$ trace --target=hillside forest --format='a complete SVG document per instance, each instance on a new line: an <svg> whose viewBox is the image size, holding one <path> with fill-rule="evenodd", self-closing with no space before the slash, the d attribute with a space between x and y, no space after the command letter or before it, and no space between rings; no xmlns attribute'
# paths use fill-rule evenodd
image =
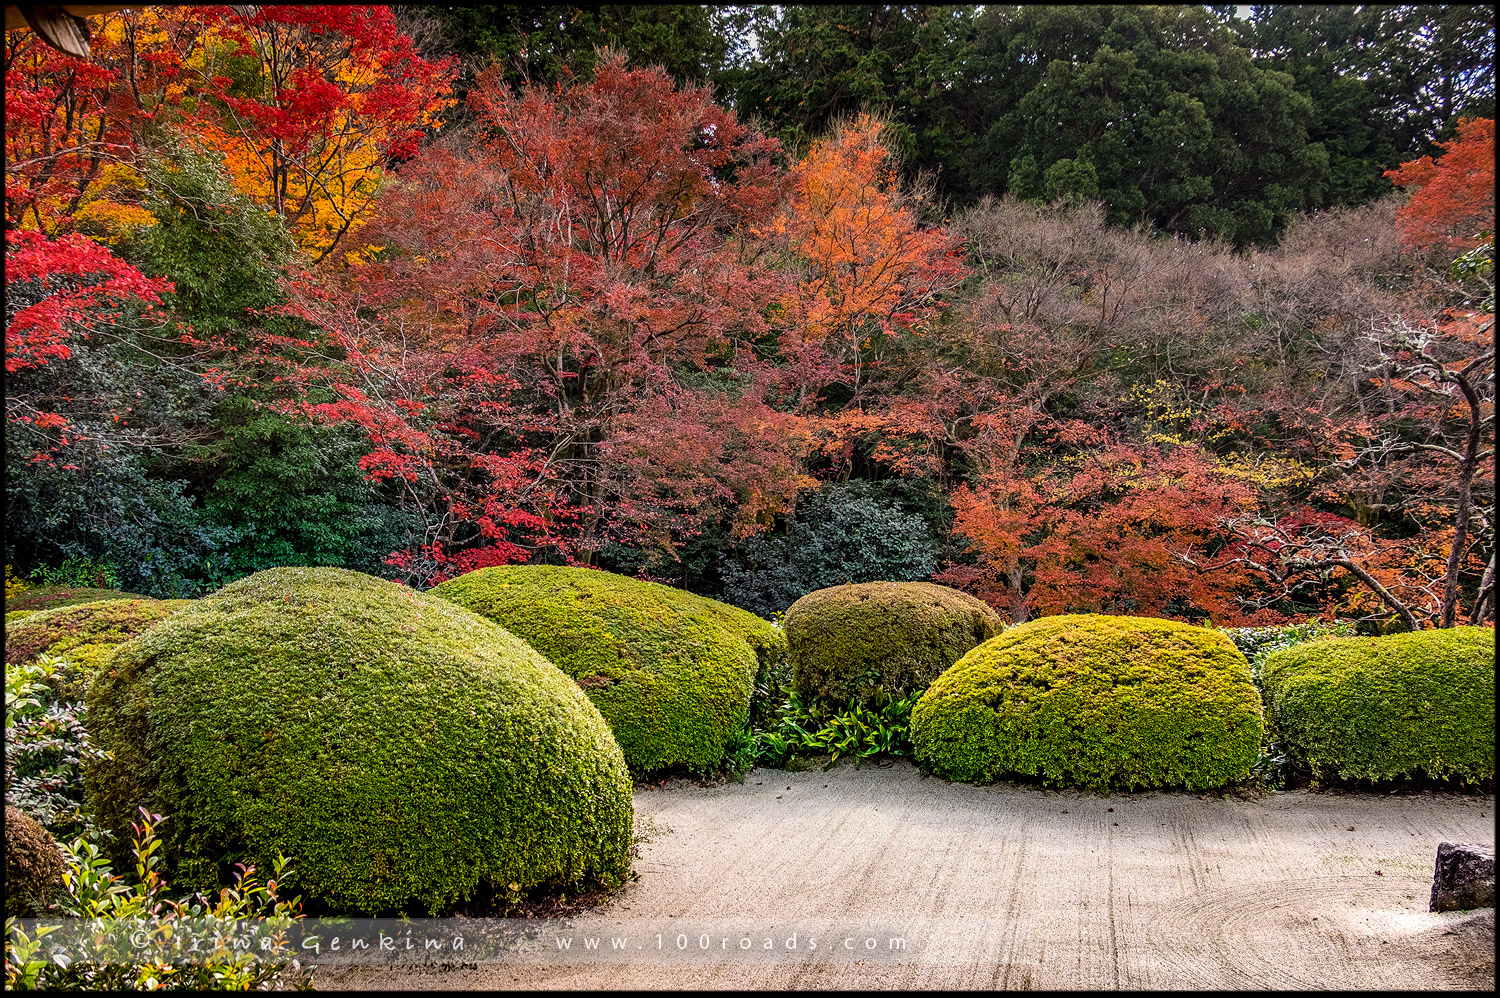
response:
<svg viewBox="0 0 1500 998"><path fill-rule="evenodd" d="M67 56L23 28L5 33L6 577L192 598L269 566L344 566L424 589L479 567L520 563L596 566L710 595L772 619L805 593L847 581L932 579L980 597L1010 622L1068 612L1124 613L1234 626L1343 618L1371 633L1490 622L1494 615L1494 9L1488 5L551 7L280 6L146 6L88 18L90 57Z"/></svg>

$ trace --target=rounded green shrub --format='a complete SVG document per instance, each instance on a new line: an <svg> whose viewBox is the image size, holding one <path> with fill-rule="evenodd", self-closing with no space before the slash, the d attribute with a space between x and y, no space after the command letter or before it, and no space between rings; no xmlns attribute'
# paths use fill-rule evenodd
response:
<svg viewBox="0 0 1500 998"><path fill-rule="evenodd" d="M785 628L794 689L805 700L819 700L830 704L867 703L882 689L894 700L921 691L972 648L999 633L1006 626L997 613L984 602L950 587L924 582L872 582L819 589L797 600L786 613Z"/></svg>
<svg viewBox="0 0 1500 998"><path fill-rule="evenodd" d="M1490 628L1460 627L1379 637L1330 638L1295 646L1268 656L1261 673L1270 715L1289 755L1322 776L1376 781L1420 776L1467 781L1495 776L1495 632Z"/></svg>
<svg viewBox="0 0 1500 998"><path fill-rule="evenodd" d="M267 872L278 852L294 860L296 890L337 910L380 913L418 904L435 913L485 883L526 886L592 875L616 883L628 873L633 811L629 773L606 724L576 685L524 642L459 606L356 572L330 568L277 568L257 573L207 596L122 645L104 660L86 695L95 744L114 755L85 768L86 799L97 820L125 843L138 804L167 816L165 827L173 886L207 891L229 880L237 861Z"/></svg>
<svg viewBox="0 0 1500 998"><path fill-rule="evenodd" d="M1012 628L972 650L933 683L912 710L914 755L926 769L951 779L984 783L1008 774L1038 776L1048 783L1096 789L1162 787L1211 788L1245 777L1257 758L1263 729L1261 704L1245 658L1222 633L1169 620L1103 615L1066 615L1041 618Z"/></svg>
<svg viewBox="0 0 1500 998"><path fill-rule="evenodd" d="M63 857L49 832L39 823L17 808L8 806L4 809L6 866L5 887L5 911L7 917L23 917L44 911L49 898L61 887L65 868Z"/></svg>
<svg viewBox="0 0 1500 998"><path fill-rule="evenodd" d="M27 590L15 597L5 601L6 614L17 611L34 611L108 600L137 600L146 598L140 595L110 589L64 586L38 586Z"/></svg>
<svg viewBox="0 0 1500 998"><path fill-rule="evenodd" d="M67 700L79 699L82 687L104 657L120 644L192 603L187 600L128 599L66 605L29 613L25 618L8 627L5 644L5 657L8 664L20 664L33 661L43 654L66 658L74 670L58 692Z"/></svg>
<svg viewBox="0 0 1500 998"><path fill-rule="evenodd" d="M754 679L759 669L774 664L784 650L784 638L774 626L747 611L666 586L591 569L554 566L497 566L464 574L431 590L431 594L464 606L519 635L578 682L608 722L631 768L644 773L679 763L701 771L717 764L747 719Z"/></svg>

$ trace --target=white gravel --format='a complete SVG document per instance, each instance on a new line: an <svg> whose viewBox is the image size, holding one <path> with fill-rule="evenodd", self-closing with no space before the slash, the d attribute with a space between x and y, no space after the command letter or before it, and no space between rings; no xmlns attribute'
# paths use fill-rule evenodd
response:
<svg viewBox="0 0 1500 998"><path fill-rule="evenodd" d="M1396 795L1297 791L1248 800L1176 793L1094 795L1006 785L980 788L923 777L908 763L882 768L842 765L831 772L755 770L744 783L705 788L682 782L636 793L639 880L571 926L575 935L634 939L627 954L551 963L485 964L463 968L319 969L314 982L321 988L466 989L549 988L1122 988L1127 989L1488 988L1494 984L1493 912L1431 914L1427 910L1436 846L1441 840L1494 843L1494 798L1440 794ZM683 960L657 956L637 941L689 925L731 938L801 921L798 953L745 955L729 947ZM904 933L904 953L843 954L838 941L865 927L885 941L895 925Z"/></svg>

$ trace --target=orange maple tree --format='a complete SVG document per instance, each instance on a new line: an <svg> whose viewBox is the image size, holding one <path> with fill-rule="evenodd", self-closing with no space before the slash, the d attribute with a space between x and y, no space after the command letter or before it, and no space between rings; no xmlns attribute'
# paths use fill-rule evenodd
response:
<svg viewBox="0 0 1500 998"><path fill-rule="evenodd" d="M918 196L903 188L879 119L862 114L815 144L791 172L791 197L765 234L784 243L791 257L801 265L797 318L802 345L813 345L832 357L857 392L867 365L881 363L884 346L901 331L917 332L942 307L941 294L955 286L965 274L957 240L944 229L923 227L918 216Z"/></svg>
<svg viewBox="0 0 1500 998"><path fill-rule="evenodd" d="M1418 247L1439 245L1457 250L1472 248L1479 240L1478 232L1493 230L1495 210L1495 120L1485 118L1459 119L1455 139L1438 145L1445 151L1438 157L1424 156L1386 172L1384 176L1413 195L1397 214L1397 223L1408 245Z"/></svg>

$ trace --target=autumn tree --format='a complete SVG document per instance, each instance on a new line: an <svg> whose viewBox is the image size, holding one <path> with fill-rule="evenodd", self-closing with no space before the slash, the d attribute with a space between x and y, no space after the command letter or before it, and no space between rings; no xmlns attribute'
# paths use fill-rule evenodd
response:
<svg viewBox="0 0 1500 998"><path fill-rule="evenodd" d="M1254 496L1195 447L1156 448L1109 441L1100 431L1079 423L1043 421L1031 426L997 415L987 421L980 442L988 467L973 487L961 486L953 492L955 534L968 540L975 556L973 563L952 566L934 578L971 591L1018 623L1040 614L1094 612L1211 619L1219 623L1251 622L1237 598L1247 584L1248 572L1231 579L1207 579L1185 563L1196 557L1215 558L1229 536L1220 521L1255 506ZM1055 462L1039 461L1041 451L1069 455ZM1018 445L1026 436L1034 439L1030 446Z"/></svg>
<svg viewBox="0 0 1500 998"><path fill-rule="evenodd" d="M241 187L283 216L315 263L330 255L362 222L374 203L385 161L413 155L425 129L438 124L455 71L452 60L434 63L423 59L399 28L389 6L262 6L248 17L224 13L204 25L212 31L202 46L202 66L193 66L203 83L203 98L193 116L209 142L224 152Z"/></svg>
<svg viewBox="0 0 1500 998"><path fill-rule="evenodd" d="M141 206L139 169L148 155L184 142L220 152L240 188L283 217L314 261L327 257L362 223L372 204L387 160L410 155L424 130L438 124L455 70L451 62L428 62L399 30L388 6L271 6L249 8L249 16L224 7L135 8L102 17L89 61L73 59L45 46L26 30L6 35L7 143L7 219L53 232L79 228L103 234L151 223Z"/></svg>
<svg viewBox="0 0 1500 998"><path fill-rule="evenodd" d="M745 233L750 220L768 217L781 191L771 156L777 147L714 104L706 88L679 88L662 72L627 69L623 57L611 56L587 85L511 91L498 67L482 75L469 96L480 125L464 149L443 143L426 150L404 170L373 230L385 245L377 260L352 272L344 285L299 293L303 316L317 321L360 376L330 381L340 401L310 407L322 417L360 422L377 445L363 464L371 474L398 478L424 490L430 563L473 549L472 557L523 560L544 546L586 562L613 540L651 526L650 495L620 496L630 482L650 483L652 460L667 460L689 479L705 474L751 505L784 506L796 476L750 474L713 456L727 446L741 465L745 442L775 439L775 420L746 401L739 412L685 397L674 374L733 367L740 348L775 332L765 317L784 282L759 263ZM701 430L707 452L645 444L671 430L686 439ZM700 486L687 484L683 500L664 497L659 513L682 505Z"/></svg>
<svg viewBox="0 0 1500 998"><path fill-rule="evenodd" d="M1281 519L1256 514L1229 520L1226 525L1241 536L1242 554L1226 561L1255 571L1291 595L1335 571L1351 574L1365 589L1365 598L1349 604L1370 619L1395 616L1408 629L1456 626L1467 603L1469 623L1482 623L1492 615L1494 579L1494 366L1488 346L1493 319L1470 315L1424 331L1401 323L1372 335L1380 361L1369 371L1395 399L1392 408L1373 422L1348 427L1357 444L1320 492L1334 502L1373 488L1381 494L1384 517L1415 527L1396 538L1344 517L1308 515L1307 510Z"/></svg>
<svg viewBox="0 0 1500 998"><path fill-rule="evenodd" d="M1481 623L1492 614L1494 582L1494 430L1493 295L1476 311L1466 301L1428 319L1415 308L1389 318L1368 334L1363 391L1372 404L1340 425L1345 451L1319 490L1325 501L1346 502L1362 494L1398 532L1380 531L1376 523L1301 514L1282 520L1255 515L1232 522L1245 548L1236 561L1292 592L1331 572L1348 573L1362 584L1367 617L1396 617L1407 629L1456 626L1467 602L1470 623ZM1460 135L1437 161L1422 156L1387 175L1417 191L1396 217L1406 245L1417 251L1451 255L1455 246L1469 249L1452 266L1454 278L1492 282L1494 208L1493 121L1461 122ZM1463 288L1448 287L1448 297L1456 302ZM1492 242L1476 247L1475 230Z"/></svg>
<svg viewBox="0 0 1500 998"><path fill-rule="evenodd" d="M1456 139L1438 144L1444 151L1436 158L1424 155L1384 174L1392 183L1407 190L1412 197L1396 216L1398 225L1409 247L1440 246L1450 251L1473 248L1485 232L1493 232L1495 209L1495 123L1492 118L1459 119Z"/></svg>
<svg viewBox="0 0 1500 998"><path fill-rule="evenodd" d="M5 34L5 127L6 227L30 227L52 235L80 230L102 235L133 224L149 224L149 217L137 205L139 188L130 169L150 118L159 108L159 102L130 99L131 83L143 84L147 95L164 92L176 74L172 67L146 60L137 75L118 65L117 33L105 33L95 41L92 60L78 60L45 44L27 29Z"/></svg>
<svg viewBox="0 0 1500 998"><path fill-rule="evenodd" d="M791 193L785 208L765 233L781 242L800 279L796 335L786 352L804 364L815 358L824 365L819 375L837 379L857 398L868 377L867 368L879 369L907 338L920 335L942 307L942 295L965 276L955 241L945 230L922 226L917 208L922 195L903 184L884 136L885 122L862 114L838 127L833 134L815 143L790 175Z"/></svg>

